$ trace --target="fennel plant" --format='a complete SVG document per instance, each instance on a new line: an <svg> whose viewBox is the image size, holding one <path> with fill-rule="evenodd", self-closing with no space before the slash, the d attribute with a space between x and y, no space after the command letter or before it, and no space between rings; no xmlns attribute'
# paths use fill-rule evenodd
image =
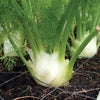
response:
<svg viewBox="0 0 100 100"><path fill-rule="evenodd" d="M74 64L77 58L81 52L86 46L97 34L95 26L96 26L95 20L92 22L94 26L91 28L90 33L81 43L78 47L75 52L72 56L70 60L65 58L66 45L70 44L67 42L68 38L69 35L73 25L78 16L76 15L80 13L79 8L85 6L85 0L79 1L81 0L69 0L68 2L65 0L42 0L44 1L36 0L11 0L11 4L13 7L13 15L17 17L20 22L22 27L23 27L23 32L24 34L27 38L30 45L30 46L25 48L31 59L27 60L26 60L21 50L19 49L9 33L8 32L8 36L9 40L19 56L23 61L26 65L30 73L39 85L40 84L45 86L49 86L45 84L48 84L56 87L60 86L71 78ZM95 0L88 0L87 5L88 5L94 1ZM83 19L86 16L82 15ZM82 33L78 34L82 36ZM36 80L36 78L40 80L41 81ZM80 28L80 25L77 27Z"/></svg>
<svg viewBox="0 0 100 100"><path fill-rule="evenodd" d="M71 57L79 47L83 41L87 38L90 33L91 35L91 33L94 29L95 28L97 29L96 33L98 30L98 34L93 38L92 39L83 50L80 54L79 57L79 58L86 57L92 57L97 54L98 49L100 44L99 43L98 41L100 37L99 35L100 29L99 31L100 17L100 1L98 0L94 0L90 1L90 0L85 1L85 0L82 2L81 2L79 7L76 13L76 37L75 34L74 35L72 30L70 37L70 38L72 42L72 46L70 46L68 45L70 52ZM82 3L84 2L84 6Z"/></svg>
<svg viewBox="0 0 100 100"><path fill-rule="evenodd" d="M25 53L24 47L25 45L24 46L25 42L25 38L22 32L23 32L21 27L20 24L20 23L17 17L13 15L13 8L11 4L11 0L7 1L9 0L1 0L0 3L0 41L3 46L3 52L6 58L6 56L18 56L16 53L16 51L11 44L8 38L8 34L10 34L13 39L13 40L17 46L18 48L22 49L23 53Z"/></svg>

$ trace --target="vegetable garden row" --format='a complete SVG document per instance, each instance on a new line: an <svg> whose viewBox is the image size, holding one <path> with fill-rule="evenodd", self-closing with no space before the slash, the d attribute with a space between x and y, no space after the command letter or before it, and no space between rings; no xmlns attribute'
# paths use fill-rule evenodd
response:
<svg viewBox="0 0 100 100"><path fill-rule="evenodd" d="M99 51L100 43L100 0L1 0L0 3L0 79L0 85L1 89L0 90L1 100L5 99L6 100L23 100L27 99L32 98L32 100L44 99L57 100L95 100L100 90L100 49ZM14 91L19 88L20 91ZM20 88L23 84L24 88ZM7 92L9 94L7 97ZM24 95L26 92L28 94ZM9 95L11 96L9 99Z"/></svg>

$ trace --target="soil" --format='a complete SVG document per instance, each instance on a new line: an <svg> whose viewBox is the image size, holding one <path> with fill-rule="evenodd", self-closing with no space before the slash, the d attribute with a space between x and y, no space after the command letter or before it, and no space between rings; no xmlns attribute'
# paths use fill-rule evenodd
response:
<svg viewBox="0 0 100 100"><path fill-rule="evenodd" d="M98 94L100 90L100 49L98 53L95 57L94 57L90 59L86 62L85 61L88 59L78 59L75 65L74 65L74 74L71 80L70 80L68 85L64 86L59 89L50 88L38 85L33 79L28 72L25 66L21 61L20 59L17 60L17 64L14 67L13 71L7 71L7 69L2 65L2 61L0 64L0 100L41 100L39 99L43 100L96 100ZM84 61L85 63L80 67L79 69L79 67ZM42 98L47 94L49 94L43 99ZM77 70L79 71L75 72ZM52 93L49 93L50 92Z"/></svg>

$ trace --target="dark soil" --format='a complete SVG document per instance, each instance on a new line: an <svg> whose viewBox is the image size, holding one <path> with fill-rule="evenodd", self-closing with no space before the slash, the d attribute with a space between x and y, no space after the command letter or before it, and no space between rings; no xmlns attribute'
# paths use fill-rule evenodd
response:
<svg viewBox="0 0 100 100"><path fill-rule="evenodd" d="M94 57L89 60L83 65L81 67L77 72L75 72L79 67L82 63L86 61L86 59L78 59L74 67L74 75L67 86L61 87L59 91L59 89L57 89L53 92L49 94L48 93L52 91L55 88L49 88L42 86L38 85L32 78L28 72L25 66L21 61L22 60L18 59L17 64L14 68L13 71L8 72L6 68L4 68L1 61L0 66L0 94L1 98L0 100L39 100L47 94L49 95L43 99L46 100L95 100L97 97L98 93L100 90L100 49L98 53L95 57Z"/></svg>

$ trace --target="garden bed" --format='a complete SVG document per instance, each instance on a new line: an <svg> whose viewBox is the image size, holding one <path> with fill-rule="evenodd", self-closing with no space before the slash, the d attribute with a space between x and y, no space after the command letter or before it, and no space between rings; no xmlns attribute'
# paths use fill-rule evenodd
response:
<svg viewBox="0 0 100 100"><path fill-rule="evenodd" d="M13 71L9 72L7 70L2 64L2 61L0 64L0 94L1 98L0 100L41 100L39 99L48 100L95 100L97 96L99 91L100 91L100 49L95 57L87 59L78 59L74 67L74 73L71 80L70 80L69 84L63 87L57 89L53 88L49 88L41 86L37 84L36 83L32 78L28 72L25 66L21 61L20 58L18 61L17 59L16 67L15 65Z"/></svg>

